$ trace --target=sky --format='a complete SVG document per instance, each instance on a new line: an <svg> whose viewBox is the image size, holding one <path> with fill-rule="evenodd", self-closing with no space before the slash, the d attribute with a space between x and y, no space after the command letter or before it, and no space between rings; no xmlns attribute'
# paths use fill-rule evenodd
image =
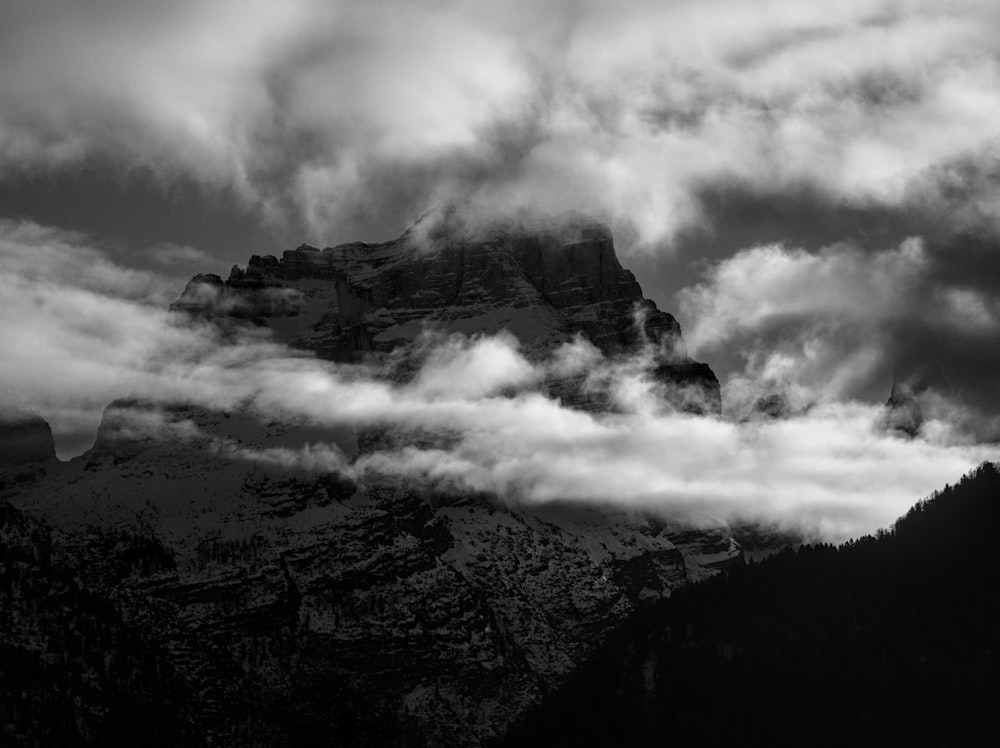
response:
<svg viewBox="0 0 1000 748"><path fill-rule="evenodd" d="M798 407L870 410L887 399L893 382L930 371L948 417L930 442L945 450L996 437L1000 405L1000 244L1000 4L988 1L622 0L615 2L333 1L0 0L0 283L4 284L0 388L41 408L62 434L92 431L96 411L173 346L204 353L204 337L181 335L159 316L190 276L298 246L393 239L427 208L461 197L501 209L527 204L546 211L581 210L611 225L621 262L635 272L647 296L679 318L690 353L718 371L731 421L762 395L781 391Z"/></svg>

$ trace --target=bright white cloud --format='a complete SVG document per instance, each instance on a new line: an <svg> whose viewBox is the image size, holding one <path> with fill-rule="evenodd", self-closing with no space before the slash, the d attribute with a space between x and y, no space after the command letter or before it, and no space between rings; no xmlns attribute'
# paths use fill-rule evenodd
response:
<svg viewBox="0 0 1000 748"><path fill-rule="evenodd" d="M441 341L431 351L415 381L415 390L420 396L431 398L456 395L467 398L477 398L494 394L507 387L522 386L537 379L538 373L518 352L519 344L514 336L503 335L471 341L460 338L451 338Z"/></svg>
<svg viewBox="0 0 1000 748"><path fill-rule="evenodd" d="M909 313L907 299L924 279L928 261L920 239L908 239L897 248L877 253L869 253L848 245L830 246L815 254L777 244L748 248L714 266L709 272L706 281L682 292L680 298L684 314L696 321L686 332L687 345L694 351L724 344L747 330L757 330L771 323L797 318L828 318L866 324Z"/></svg>

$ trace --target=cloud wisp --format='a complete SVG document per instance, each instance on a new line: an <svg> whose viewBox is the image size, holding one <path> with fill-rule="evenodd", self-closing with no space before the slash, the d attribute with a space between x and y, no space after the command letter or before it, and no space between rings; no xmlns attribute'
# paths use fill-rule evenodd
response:
<svg viewBox="0 0 1000 748"><path fill-rule="evenodd" d="M716 185L739 185L756 193L811 188L836 203L948 207L957 179L972 192L959 212L941 209L943 220L996 222L995 180L988 171L998 152L995 123L1000 117L1000 62L994 45L1000 22L995 3L967 0L945 4L914 0L821 4L787 0L698 0L602 2L440 2L430 8L397 0L333 3L317 0L254 3L103 0L74 8L56 0L3 0L0 38L0 166L11 173L62 172L96 162L150 170L162 183L191 180L212 194L234 195L266 220L306 227L316 240L352 240L377 226L413 217L432 202L470 194L491 205L531 204L547 210L582 209L608 219L630 247L667 246L677 233L707 220L699 193Z"/></svg>
<svg viewBox="0 0 1000 748"><path fill-rule="evenodd" d="M315 443L300 449L262 449L251 444L219 445L223 453L314 470L340 470L360 480L391 474L449 491L487 493L512 502L582 502L640 509L687 522L760 521L840 540L887 524L919 498L983 460L996 458L995 448L967 442L948 422L931 420L915 440L881 430L882 408L855 403L826 404L784 420L740 423L673 412L658 398L639 363L605 361L583 341L570 342L547 362L528 362L512 337L446 338L426 341L422 368L404 381L387 378L384 365L338 365L289 350L259 332L223 333L161 310L157 277L119 269L79 237L31 225L6 223L1 227L0 248L7 272L3 276L0 380L5 391L41 411L61 435L95 425L102 408L115 397L131 396L166 409L181 405L247 413L265 421L286 419L319 426L352 430L379 428L396 435L383 446L348 456L334 443ZM586 376L594 387L607 387L618 408L611 414L574 410L537 390L536 384L552 376ZM145 425L184 439L199 438L197 426L153 417Z"/></svg>

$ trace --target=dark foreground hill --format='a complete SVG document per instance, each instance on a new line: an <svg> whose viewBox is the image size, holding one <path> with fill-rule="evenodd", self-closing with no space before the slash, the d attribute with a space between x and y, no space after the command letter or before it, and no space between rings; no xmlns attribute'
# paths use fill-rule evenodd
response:
<svg viewBox="0 0 1000 748"><path fill-rule="evenodd" d="M985 745L1000 737L1000 558L995 537L1000 526L1000 474L994 465L984 464L974 472L919 504L887 531L836 548L828 545L801 547L676 593L672 598L628 622L566 686L548 698L512 736L509 745L722 745L726 744L803 745Z"/></svg>

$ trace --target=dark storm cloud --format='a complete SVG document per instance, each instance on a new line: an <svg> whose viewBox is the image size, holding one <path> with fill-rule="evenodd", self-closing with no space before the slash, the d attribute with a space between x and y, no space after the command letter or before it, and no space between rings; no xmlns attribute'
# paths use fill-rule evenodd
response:
<svg viewBox="0 0 1000 748"><path fill-rule="evenodd" d="M912 199L913 184L941 179L940 165L995 153L1000 90L996 53L997 11L990 3L760 1L487 3L483 2L194 2L164 3L109 0L91 3L3 0L0 39L0 159L6 171L62 173L95 160L148 169L162 181L188 180L213 194L234 195L262 222L305 227L314 241L335 241L396 232L431 202L472 195L491 203L527 202L547 209L582 208L613 221L631 247L668 248L682 230L711 221L699 194L710 185L742 185L751 190L810 187L834 204L897 206Z"/></svg>

